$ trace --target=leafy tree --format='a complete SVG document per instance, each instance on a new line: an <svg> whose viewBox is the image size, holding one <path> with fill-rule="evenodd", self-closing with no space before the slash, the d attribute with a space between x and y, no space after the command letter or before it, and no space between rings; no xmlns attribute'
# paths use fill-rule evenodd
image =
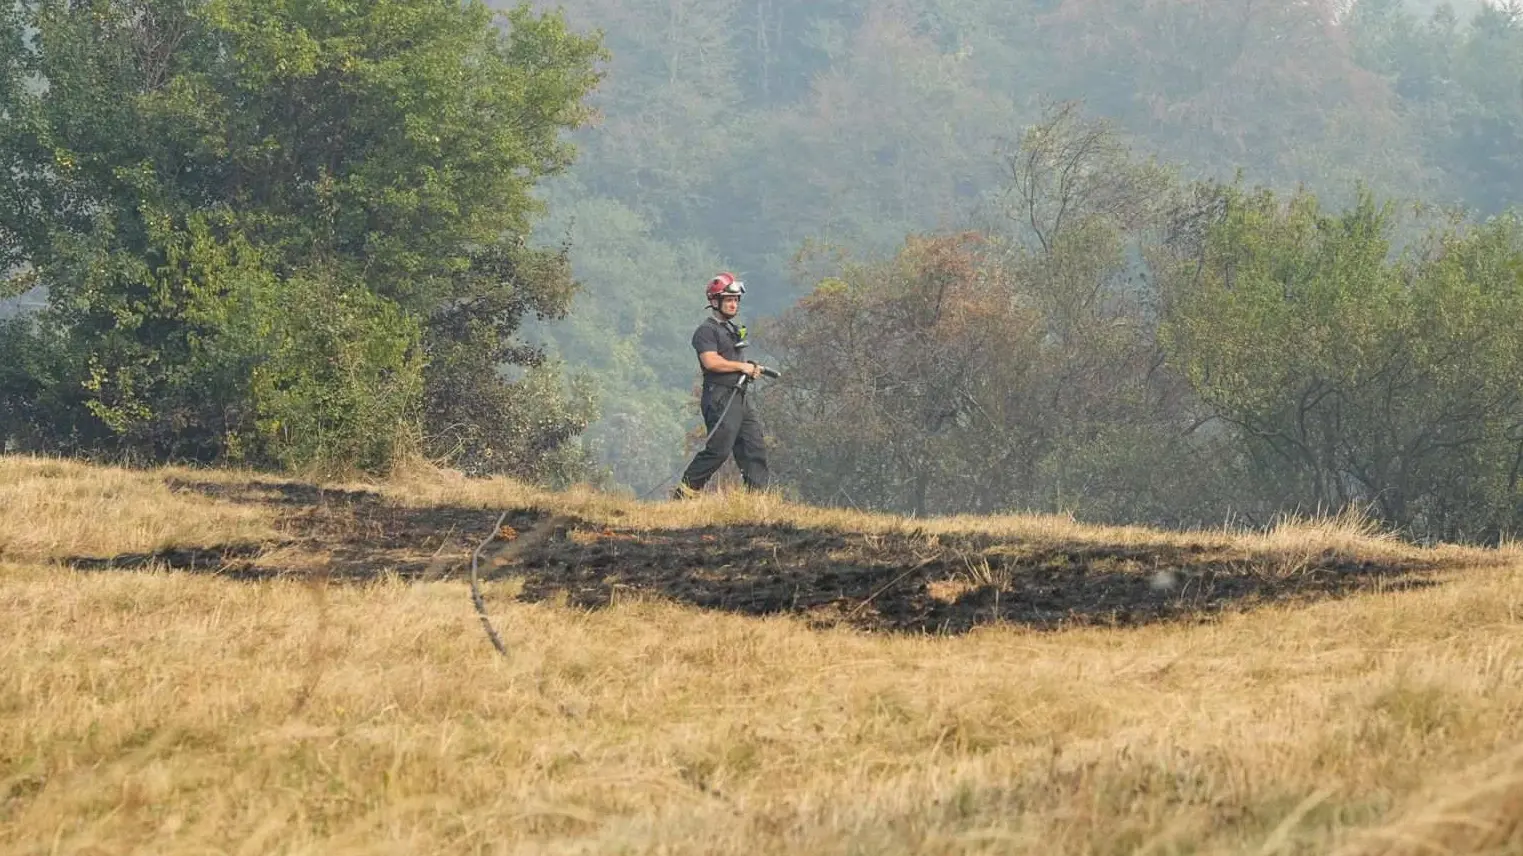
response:
<svg viewBox="0 0 1523 856"><path fill-rule="evenodd" d="M535 354L511 339L525 315L560 315L574 292L564 252L528 249L525 238L540 206L531 191L538 178L565 170L573 151L559 136L588 117L582 99L596 82L597 43L571 34L559 18L515 8L497 25L485 4L387 0L358 5L337 0L46 0L11 7L0 62L6 70L0 152L14 179L0 223L4 259L48 287L49 306L28 333L59 344L47 367L7 388L6 396L50 403L33 425L69 426L69 434L22 432L35 445L160 458L381 467L410 439L437 453L459 445L447 426L470 425L472 466L501 471L533 471L525 456L556 448L589 418L581 413L544 423L525 412L554 405L551 387L514 386L489 367L500 361L533 363ZM512 439L495 432L506 421L535 436Z"/></svg>
<svg viewBox="0 0 1523 856"><path fill-rule="evenodd" d="M1159 295L1143 256L1160 237L1178 195L1174 171L1138 154L1116 123L1088 115L1073 101L1049 104L1042 119L1001 151L1003 190L996 206L1004 221L991 223L991 230L1002 237L1004 263L1019 284L1023 301L1039 310L1043 332L1042 357L1031 384L991 389L990 411L1001 413L1000 425L1024 425L1018 493L1005 495L1037 507L1083 514L1094 519L1176 525L1210 520L1219 504L1231 469L1219 445L1188 430L1198 416L1187 385L1167 364L1158 343Z"/></svg>
<svg viewBox="0 0 1523 856"><path fill-rule="evenodd" d="M776 423L783 465L809 474L800 487L809 498L902 509L916 514L1029 508L1080 511L1093 518L1174 521L1202 512L1219 494L1197 468L1168 465L1199 458L1209 445L1187 437L1189 390L1164 365L1155 338L1157 306L1135 258L1136 248L1169 209L1174 179L1156 164L1139 161L1111 126L1085 118L1074 104L1059 104L1004 152L1005 192L987 232L912 238L889 262L828 262L815 290L766 335L784 354L789 370Z"/></svg>
<svg viewBox="0 0 1523 856"><path fill-rule="evenodd" d="M1451 539L1492 538L1519 522L1518 452L1523 451L1523 395L1515 382L1523 360L1523 335L1514 321L1523 310L1523 225L1516 219L1435 228L1426 242L1396 256L1389 242L1394 209L1363 193L1359 205L1343 213L1324 213L1312 195L1303 191L1283 201L1267 189L1252 193L1225 186L1208 195L1208 225L1166 264L1170 309L1164 335L1172 355L1214 415L1233 428L1256 463L1259 479L1279 486L1281 507L1330 510L1358 503L1413 535Z"/></svg>
<svg viewBox="0 0 1523 856"><path fill-rule="evenodd" d="M903 510L918 515L964 506L978 495L962 477L970 471L968 457L984 447L968 445L969 434L985 430L978 394L993 376L1009 379L1008 363L1030 364L1041 333L1034 314L1019 307L999 269L980 253L976 234L910 238L894 259L881 263L843 263L836 276L826 278L768 333L768 340L782 355L790 381L780 388L775 431L781 451L778 470L809 473L799 487L812 499Z"/></svg>

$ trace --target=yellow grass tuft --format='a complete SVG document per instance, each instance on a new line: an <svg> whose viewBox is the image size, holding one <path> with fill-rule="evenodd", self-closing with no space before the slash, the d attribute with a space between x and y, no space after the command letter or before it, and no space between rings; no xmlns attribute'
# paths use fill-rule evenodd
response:
<svg viewBox="0 0 1523 856"><path fill-rule="evenodd" d="M1523 853L1523 745L1513 746L1460 773L1446 778L1424 791L1407 812L1393 822L1361 836L1339 852L1341 856L1402 856L1439 853Z"/></svg>
<svg viewBox="0 0 1523 856"><path fill-rule="evenodd" d="M0 852L24 854L359 853L1031 853L1382 854L1518 852L1523 778L1523 570L1511 552L1407 547L1355 523L1289 524L1257 536L1082 526L1061 518L905 520L807 508L768 497L706 496L693 502L640 504L587 492L550 494L512 483L416 472L385 484L326 485L327 490L375 489L398 507L491 511L534 506L593 525L670 530L728 523L805 525L866 534L980 531L1008 539L1156 547L1193 544L1243 558L1272 557L1287 574L1301 556L1442 560L1447 569L1427 588L1225 615L1213 623L1041 632L1007 624L944 637L811 629L794 617L757 618L672 603L636 590L598 610L513 600L522 579L490 580L486 600L511 656L491 650L459 579L401 579L380 558L372 576L347 582L321 575L244 581L148 564L135 570L74 570L68 560L230 543L270 543L256 563L336 564L345 545L296 538L296 524L396 540L395 519L317 499L297 504L282 480L184 470L132 471L26 458L0 458ZM1017 584L974 558L959 576L967 586ZM437 535L417 556L459 550Z"/></svg>

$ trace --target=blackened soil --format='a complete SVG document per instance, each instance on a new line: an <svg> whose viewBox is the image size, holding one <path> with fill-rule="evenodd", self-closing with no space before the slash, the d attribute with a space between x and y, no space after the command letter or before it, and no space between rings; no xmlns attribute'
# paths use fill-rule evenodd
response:
<svg viewBox="0 0 1523 856"><path fill-rule="evenodd" d="M1208 546L1136 548L1085 543L1029 544L981 536L869 535L785 526L747 526L683 530L632 532L590 527L579 539L556 538L520 556L526 599L548 598L564 591L570 602L585 607L600 607L632 593L654 593L683 603L753 615L790 613L820 624L844 623L867 630L961 633L981 624L1004 622L1045 629L1079 625L1122 626L1207 619L1225 610L1346 595L1358 591L1403 589L1432 584L1417 566L1400 567L1327 555L1272 557L1225 556Z"/></svg>
<svg viewBox="0 0 1523 856"><path fill-rule="evenodd" d="M479 565L484 576L522 579L521 600L564 599L573 607L602 608L634 595L751 615L791 614L817 625L847 625L870 631L961 633L981 624L1004 623L1047 629L1086 625L1134 626L1165 621L1203 621L1230 610L1432 585L1431 565L1382 563L1329 553L1290 556L1229 553L1209 544L1137 547L1091 543L1031 543L982 535L864 534L782 525L649 530L617 528L524 508L511 513ZM278 508L282 539L274 543L218 545L145 554L74 558L74 566L92 569L159 567L245 578L320 574L332 580L360 582L391 573L407 579L464 577L474 548L489 536L501 510L445 505L409 508L374 493L322 491L304 484L217 484L180 481L170 486L235 502L263 503Z"/></svg>
<svg viewBox="0 0 1523 856"><path fill-rule="evenodd" d="M276 528L282 536L274 541L218 545L101 557L76 557L68 560L73 566L88 570L160 568L211 573L242 580L320 574L332 580L363 582L391 573L404 579L447 578L466 572L471 552L490 533L500 511L456 505L412 507L397 504L374 492L322 489L303 483L216 483L169 479L169 488L241 504L260 504L277 508ZM540 515L531 511L509 515L505 524L531 525Z"/></svg>

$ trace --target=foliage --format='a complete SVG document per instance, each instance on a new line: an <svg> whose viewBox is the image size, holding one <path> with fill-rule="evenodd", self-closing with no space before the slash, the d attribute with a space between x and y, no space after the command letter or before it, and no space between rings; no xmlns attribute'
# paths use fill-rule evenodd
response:
<svg viewBox="0 0 1523 856"><path fill-rule="evenodd" d="M814 475L803 488L807 497L843 498L866 507L902 509L918 515L958 504L957 493L975 496L966 482L970 434L986 430L980 397L993 375L1035 348L1039 332L1033 314L1017 306L1010 284L980 254L976 235L910 238L897 257L883 264L844 264L837 276L824 280L770 332L769 339L782 355L790 381L780 389L775 432L782 451L779 470L798 469Z"/></svg>
<svg viewBox="0 0 1523 856"><path fill-rule="evenodd" d="M1351 14L1350 28L1363 61L1386 78L1392 89L1402 97L1404 119L1416 132L1426 160L1442 167L1445 180L1437 190L1447 200L1460 202L1484 214L1496 214L1517 203L1517 188L1523 187L1523 43L1523 4L1516 1L1480 4L1466 27L1450 8L1440 7L1424 22L1389 0L1361 0Z"/></svg>
<svg viewBox="0 0 1523 856"><path fill-rule="evenodd" d="M1059 103L1002 158L1008 179L1000 206L1010 230L912 238L892 260L872 263L826 260L814 290L769 333L788 359L789 378L776 428L786 469L810 474L801 489L808 498L926 514L1030 507L1081 513L1091 518L1188 525L1228 518L1268 524L1272 515L1370 506L1381 521L1419 537L1493 541L1518 526L1523 394L1516 388L1523 338L1511 323L1523 310L1523 227L1517 219L1407 224L1425 238L1400 254L1393 245L1395 208L1377 207L1367 190L1346 213L1327 214L1308 190L1282 204L1274 191L1206 183L1185 194L1158 164L1138 160L1114 129Z"/></svg>
<svg viewBox="0 0 1523 856"><path fill-rule="evenodd" d="M587 379L573 378L569 398L562 388L560 367L546 360L541 349L510 339L529 309L554 318L562 316L573 289L564 248L557 252L516 250L493 261L498 268L489 276L506 285L525 282L526 288L498 288L455 303L430 317L426 333L429 360L423 402L429 417L431 453L472 474L503 473L534 481L569 481L581 474L581 451L572 442L598 414ZM520 378L508 383L505 367L522 367Z"/></svg>
<svg viewBox="0 0 1523 856"><path fill-rule="evenodd" d="M538 428L536 420L499 408L553 405L545 388L515 385L464 365L451 348L475 348L492 357L532 363L533 352L511 340L525 314L561 314L573 292L562 257L528 250L523 241L540 206L530 193L536 180L566 168L572 151L559 135L588 118L581 100L595 82L596 41L571 34L556 16L515 9L498 22L483 3L208 0L47 0L13 6L3 22L4 111L0 154L15 178L0 216L1 259L48 288L49 306L28 335L46 335L62 349L47 373L11 378L5 394L48 410L11 438L39 448L73 448L155 459L244 460L264 465L328 464L376 469L459 418L453 403L468 381L483 402L469 413L479 427L512 420ZM540 436L491 448L494 465L523 472L537 466L517 455L554 450L575 431L555 422Z"/></svg>
<svg viewBox="0 0 1523 856"><path fill-rule="evenodd" d="M291 465L328 460L375 469L407 447L468 470L563 482L587 475L593 455L614 481L643 491L670 477L695 424L690 333L702 310L691 297L715 269L742 271L756 349L775 347L788 377L761 396L781 475L808 498L928 513L1033 507L1110 520L1184 525L1362 503L1415 536L1490 538L1516 524L1511 334L1514 221L1503 215L1523 182L1523 19L1515 2L1413 13L1401 0L1259 4L1054 0L566 0L566 18L515 8L496 29L485 5L389 0L357 7L342 0L45 0L0 12L0 155L14 180L0 188L0 299L46 285L49 310L0 331L0 434L21 447ZM1371 202L1400 195L1456 204L1495 220L1426 221ZM843 249L792 277L788 263L808 243Z"/></svg>
<svg viewBox="0 0 1523 856"><path fill-rule="evenodd" d="M256 438L282 455L275 463L292 468L313 463L352 466L374 471L385 468L397 452L396 443L416 442L417 410L425 376L422 370L418 325L395 305L356 284L318 273L291 278L282 290L280 306L251 307L250 317L272 320L270 331L254 331L235 324L227 337L233 341L269 341L277 344L252 366L250 400L255 408ZM230 437L226 452L235 459L245 456Z"/></svg>
<svg viewBox="0 0 1523 856"><path fill-rule="evenodd" d="M1171 353L1214 415L1231 425L1255 460L1261 479L1281 486L1280 503L1306 509L1368 505L1384 522L1430 538L1493 538L1519 524L1519 454L1523 449L1523 395L1515 381L1523 362L1523 333L1510 320L1523 311L1523 224L1513 217L1476 225L1435 228L1422 246L1396 256L1389 245L1393 206L1378 206L1368 192L1346 213L1325 213L1308 192L1282 200L1271 191L1222 187L1210 195L1210 226L1169 260L1165 280L1171 303L1165 338Z"/></svg>
<svg viewBox="0 0 1523 856"><path fill-rule="evenodd" d="M1139 513L1169 524L1207 513L1217 487L1197 469L1167 465L1204 454L1208 445L1186 437L1180 417L1189 410L1184 385L1163 366L1153 334L1157 313L1133 257L1135 243L1168 209L1173 179L1157 164L1137 160L1112 127L1083 117L1073 104L1057 104L1002 155L1008 179L1002 199L1004 230L911 238L892 260L873 263L825 260L818 286L767 337L784 355L789 369L776 426L783 463L810 474L802 490L810 498L909 511L916 514L1030 508L1077 511L1096 518L1124 519Z"/></svg>
<svg viewBox="0 0 1523 856"><path fill-rule="evenodd" d="M1517 144L1516 50L1480 22L1376 49L1368 10L1383 1L1247 4L1054 0L756 0L556 0L576 26L604 30L612 50L608 84L592 97L602 120L577 136L583 153L555 204L586 219L616 209L639 219L642 248L631 251L626 229L579 231L572 254L573 267L599 297L597 330L653 330L610 345L639 362L606 369L612 395L631 385L627 377L655 377L664 397L687 396L694 378L683 342L691 323L685 311L652 318L646 284L667 274L631 275L638 258L659 265L691 245L746 275L749 315L777 315L814 287L814 278L793 279L790 262L806 241L844 247L857 259L890 257L908 234L946 234L968 229L1002 234L1012 227L985 221L1011 185L1002 143L1016 129L1042 122L1045 101L1080 100L1132 146L1156 152L1186 178L1244 179L1276 188L1304 185L1330 204L1351 202L1356 178L1383 192L1425 196L1495 210L1508 199ZM671 418L616 405L589 431L608 439L604 462L643 485L676 455ZM604 348L582 334L554 337L570 365L604 373ZM672 279L696 288L715 265L693 256ZM673 350L686 368L684 376L665 379ZM1445 59L1473 41L1462 67ZM541 234L559 240L563 220Z"/></svg>

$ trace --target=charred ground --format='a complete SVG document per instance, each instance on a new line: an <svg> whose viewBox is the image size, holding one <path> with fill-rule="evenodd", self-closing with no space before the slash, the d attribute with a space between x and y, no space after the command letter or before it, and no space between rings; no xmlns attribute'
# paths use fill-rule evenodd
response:
<svg viewBox="0 0 1523 856"><path fill-rule="evenodd" d="M705 608L754 615L792 614L815 624L846 624L866 631L961 633L981 624L1008 623L1049 630L1078 625L1132 626L1163 621L1204 621L1225 611L1435 584L1436 562L1355 557L1333 551L1251 553L1206 543L1135 546L1076 541L1025 541L976 533L931 533L920 529L872 534L785 524L650 529L591 520L535 508L512 510L481 564L484 577L521 579L520 600L560 600L579 608L599 608L630 598L661 598ZM403 504L371 491L325 490L302 483L169 481L169 487L235 503L259 503L277 508L279 539L267 542L187 546L151 553L70 557L68 564L86 570L162 568L248 579L295 576L361 583L390 573L411 580L459 578L468 572L471 551L491 534L500 512L478 506Z"/></svg>

